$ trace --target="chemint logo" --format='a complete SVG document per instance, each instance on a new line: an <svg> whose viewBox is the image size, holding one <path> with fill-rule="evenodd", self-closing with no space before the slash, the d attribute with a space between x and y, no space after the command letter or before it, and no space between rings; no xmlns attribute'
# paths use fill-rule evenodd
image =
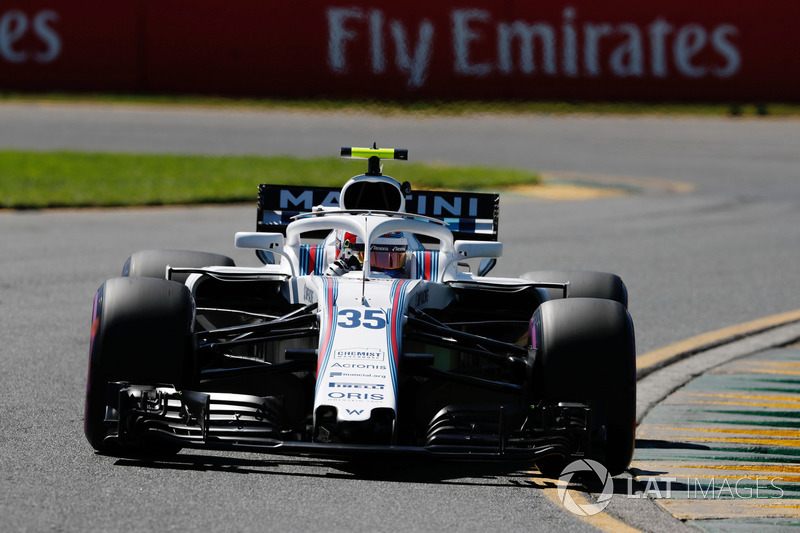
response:
<svg viewBox="0 0 800 533"><path fill-rule="evenodd" d="M581 516L591 516L603 511L610 502L613 492L613 480L604 466L596 461L589 459L580 459L568 464L561 473L558 482L557 492L559 500L566 509L574 514ZM603 485L603 490L595 503L577 504L568 488L574 474L581 472L593 472Z"/></svg>

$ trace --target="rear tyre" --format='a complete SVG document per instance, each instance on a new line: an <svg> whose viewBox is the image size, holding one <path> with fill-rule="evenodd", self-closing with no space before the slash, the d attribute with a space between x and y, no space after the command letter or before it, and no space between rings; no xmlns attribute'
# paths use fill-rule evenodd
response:
<svg viewBox="0 0 800 533"><path fill-rule="evenodd" d="M633 324L629 314L621 302L594 298L572 298L544 302L534 314L532 333L532 343L537 352L534 367L534 389L541 400L588 403L592 407L593 425L592 458L602 462L612 475L621 474L629 465L634 451L636 381L635 376L635 346Z"/></svg>
<svg viewBox="0 0 800 533"><path fill-rule="evenodd" d="M109 399L108 382L123 381L144 385L171 385L179 389L189 384L193 378L193 348L192 344L193 304L188 288L178 282L149 278L116 278L106 281L97 292L94 303L91 332L89 366L85 404L84 429L88 442L99 452L113 452L115 448L109 446L104 439L116 429L116 422L105 422ZM175 451L173 447L162 451Z"/></svg>
<svg viewBox="0 0 800 533"><path fill-rule="evenodd" d="M144 250L133 253L124 264L122 277L148 277L166 279L166 266L188 268L200 268L210 266L235 266L234 260L224 255L205 252L178 250ZM188 278L188 274L175 273L171 279L182 283Z"/></svg>
<svg viewBox="0 0 800 533"><path fill-rule="evenodd" d="M579 270L569 270L553 271L537 271L524 273L521 278L533 281L551 283L564 283L569 282L569 298L597 298L617 301L627 308L628 301L627 288L619 276L611 273ZM559 289L544 289L549 295L550 299L563 299L563 291Z"/></svg>

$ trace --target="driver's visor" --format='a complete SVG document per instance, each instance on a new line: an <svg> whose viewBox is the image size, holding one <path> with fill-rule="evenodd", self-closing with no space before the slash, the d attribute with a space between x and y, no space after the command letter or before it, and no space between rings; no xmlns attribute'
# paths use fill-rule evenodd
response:
<svg viewBox="0 0 800 533"><path fill-rule="evenodd" d="M389 270L404 268L406 263L406 252L394 252L372 251L370 253L370 267Z"/></svg>

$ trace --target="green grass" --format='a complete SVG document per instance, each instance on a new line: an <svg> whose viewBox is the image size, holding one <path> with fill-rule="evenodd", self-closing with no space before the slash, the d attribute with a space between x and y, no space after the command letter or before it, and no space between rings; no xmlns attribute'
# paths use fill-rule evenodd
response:
<svg viewBox="0 0 800 533"><path fill-rule="evenodd" d="M62 152L0 151L0 208L27 209L54 207L100 207L214 203L255 202L259 183L341 186L348 178L366 171L366 161L329 158L303 159L288 157L158 155ZM490 189L516 185L531 185L539 182L539 177L535 172L518 169L437 165L388 161L384 165L384 171L401 181L410 181L413 188L458 189Z"/></svg>
<svg viewBox="0 0 800 533"><path fill-rule="evenodd" d="M217 96L102 93L32 93L0 92L0 102L47 102L193 106L221 108L229 107L268 110L291 110L317 112L340 111L351 113L366 112L385 115L458 116L489 113L512 114L549 114L656 115L679 116L749 116L800 117L800 104L773 102L683 103L679 102L597 102L575 101L426 101L384 102L365 100L357 100L241 98Z"/></svg>

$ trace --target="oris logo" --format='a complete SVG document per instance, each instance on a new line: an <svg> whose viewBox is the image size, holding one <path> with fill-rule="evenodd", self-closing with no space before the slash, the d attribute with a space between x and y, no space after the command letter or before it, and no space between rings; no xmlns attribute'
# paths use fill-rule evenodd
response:
<svg viewBox="0 0 800 533"><path fill-rule="evenodd" d="M328 392L328 398L335 399L369 401L384 401L384 395L380 393L342 392Z"/></svg>
<svg viewBox="0 0 800 533"><path fill-rule="evenodd" d="M8 63L21 64L30 62L41 63L51 63L59 57L62 47L61 38L54 28L59 19L58 14L51 10L45 10L30 14L19 10L10 10L5 12L0 12L0 58Z"/></svg>

